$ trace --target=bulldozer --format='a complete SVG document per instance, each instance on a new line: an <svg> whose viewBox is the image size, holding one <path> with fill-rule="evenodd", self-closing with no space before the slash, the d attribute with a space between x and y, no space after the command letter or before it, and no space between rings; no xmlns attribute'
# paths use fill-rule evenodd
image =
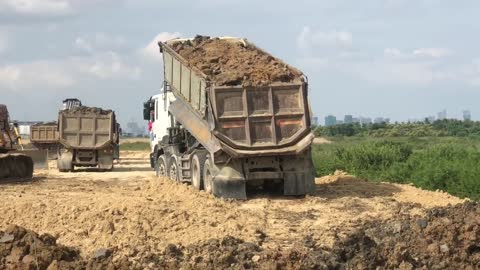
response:
<svg viewBox="0 0 480 270"><path fill-rule="evenodd" d="M34 151L24 150L22 141L17 128L15 125L11 125L7 108L7 106L0 104L0 181L3 179L17 179L24 180L32 179L34 167L45 167L47 162L46 156L47 155L40 151ZM33 161L38 159L38 165ZM19 146L22 149L18 149Z"/></svg>

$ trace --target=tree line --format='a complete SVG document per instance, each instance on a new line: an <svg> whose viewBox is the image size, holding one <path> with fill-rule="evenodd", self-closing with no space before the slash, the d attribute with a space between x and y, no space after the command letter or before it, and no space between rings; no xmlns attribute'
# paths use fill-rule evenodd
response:
<svg viewBox="0 0 480 270"><path fill-rule="evenodd" d="M330 126L322 126L314 127L313 129L316 136L333 137L341 136L346 137L360 136L381 137L436 137L457 136L461 137L466 136L480 136L480 122L476 121L465 121L450 119L443 120L438 120L431 123L427 120L425 122L407 123L396 123L392 124L382 123L366 124L363 125L359 123L345 124Z"/></svg>

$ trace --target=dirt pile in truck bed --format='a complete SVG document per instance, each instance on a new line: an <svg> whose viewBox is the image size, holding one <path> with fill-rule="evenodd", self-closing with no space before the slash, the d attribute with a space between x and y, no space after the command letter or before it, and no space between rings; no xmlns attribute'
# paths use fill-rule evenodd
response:
<svg viewBox="0 0 480 270"><path fill-rule="evenodd" d="M172 46L174 50L184 58L192 65L197 68L205 74L218 85L225 86L233 86L237 85L252 86L259 86L282 82L286 83L300 80L301 76L298 72L279 60L262 52L251 45L227 40L202 36L197 36L195 39L176 43Z"/></svg>
<svg viewBox="0 0 480 270"><path fill-rule="evenodd" d="M76 107L62 111L64 112L73 113L73 114L77 113L86 114L92 114L107 115L113 111L111 110L103 110L105 109L95 107L79 106L80 107Z"/></svg>
<svg viewBox="0 0 480 270"><path fill-rule="evenodd" d="M33 127L44 126L56 126L59 124L55 121L50 121L52 122L44 122L38 123L32 126L35 126Z"/></svg>

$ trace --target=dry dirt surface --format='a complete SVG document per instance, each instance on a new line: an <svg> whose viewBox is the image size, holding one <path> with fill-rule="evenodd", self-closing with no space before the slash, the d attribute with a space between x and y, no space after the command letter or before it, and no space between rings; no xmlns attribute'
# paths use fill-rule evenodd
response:
<svg viewBox="0 0 480 270"><path fill-rule="evenodd" d="M314 137L313 143L316 144L330 144L333 143L329 140L325 138L320 137L316 137L315 139Z"/></svg>
<svg viewBox="0 0 480 270"><path fill-rule="evenodd" d="M113 172L82 171L75 173L59 173L54 169L36 172L33 183L5 183L0 186L0 269L39 269L213 269L372 269L413 268L436 269L479 269L480 206L469 203L444 193L423 191L408 185L395 185L362 181L339 172L334 175L316 179L316 194L302 198L291 198L266 194L252 194L248 201L233 201L214 198L187 185L156 178L148 166L148 152L122 152L122 159Z"/></svg>
<svg viewBox="0 0 480 270"><path fill-rule="evenodd" d="M285 64L281 61L257 49L251 45L223 39L204 37L206 36L197 36L195 39L176 43L172 46L175 51L184 58L192 65L201 71L218 85L225 86L234 86L238 85L251 86L259 86L266 85L277 82L291 82L301 79L302 74Z"/></svg>

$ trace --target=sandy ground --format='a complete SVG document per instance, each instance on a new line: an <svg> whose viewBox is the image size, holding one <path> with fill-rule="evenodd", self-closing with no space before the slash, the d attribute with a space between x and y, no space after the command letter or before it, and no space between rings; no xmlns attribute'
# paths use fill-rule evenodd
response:
<svg viewBox="0 0 480 270"><path fill-rule="evenodd" d="M196 191L190 186L155 177L148 164L148 152L122 152L122 159L113 172L103 173L88 171L72 173L60 173L55 169L35 172L34 183L5 183L0 185L0 214L0 231L11 224L16 224L41 233L49 233L58 237L61 244L78 247L86 257L99 248L117 248L119 253L128 254L140 249L152 251L162 250L170 243L186 245L213 238L217 239L228 235L259 243L266 247L287 248L309 236L326 246L332 245L335 240L354 229L362 222L368 220L389 220L395 213L404 212L409 215L422 215L427 208L464 202L447 194L419 190L411 186L363 182L340 173L316 180L316 194L302 198L291 198L266 194L256 194L247 201L233 201L217 199L203 192Z"/></svg>
<svg viewBox="0 0 480 270"><path fill-rule="evenodd" d="M329 140L321 137L316 137L315 139L314 137L313 143L316 144L329 144L333 143Z"/></svg>

